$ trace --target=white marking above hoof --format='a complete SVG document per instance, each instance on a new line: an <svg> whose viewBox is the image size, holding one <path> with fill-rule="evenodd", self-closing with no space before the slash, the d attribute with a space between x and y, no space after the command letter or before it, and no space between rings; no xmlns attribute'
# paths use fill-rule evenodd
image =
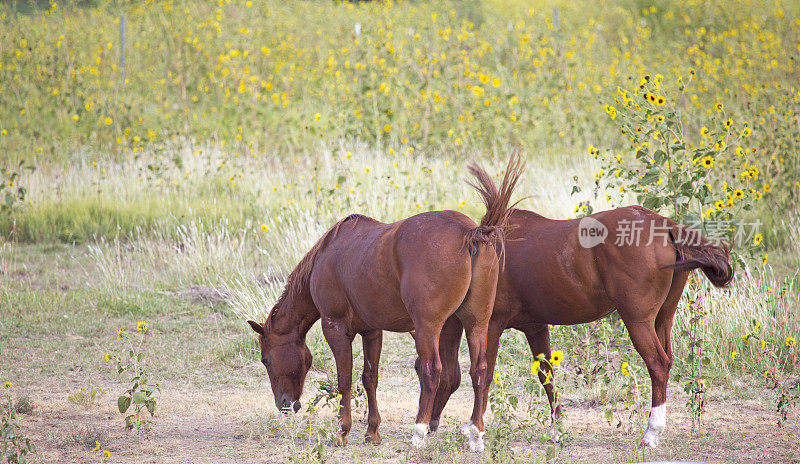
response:
<svg viewBox="0 0 800 464"><path fill-rule="evenodd" d="M483 437L485 433L478 430L478 429L471 421L461 429L461 433L468 438L468 444L470 451L482 452L485 448Z"/></svg>
<svg viewBox="0 0 800 464"><path fill-rule="evenodd" d="M652 408L650 416L648 420L648 425L646 430L642 439L642 446L647 446L653 448L657 447L661 433L664 431L666 423L666 417L665 404Z"/></svg>
<svg viewBox="0 0 800 464"><path fill-rule="evenodd" d="M425 437L429 428L427 424L418 423L413 426L412 433L412 438L411 443L413 447L418 448L423 448L425 441Z"/></svg>

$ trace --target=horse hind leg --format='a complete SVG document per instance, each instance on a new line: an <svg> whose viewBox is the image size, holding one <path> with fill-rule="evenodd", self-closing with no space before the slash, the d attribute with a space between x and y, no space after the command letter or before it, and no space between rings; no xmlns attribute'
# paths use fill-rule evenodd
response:
<svg viewBox="0 0 800 464"><path fill-rule="evenodd" d="M673 358L671 346L671 333L674 317L688 276L688 272L675 272L669 291L656 316L654 329L660 345L665 356L661 361L664 379L663 392L659 405L656 403L655 382L653 386L654 395L653 406L647 426L641 444L652 447L657 446L659 438L666 425L666 385L673 362Z"/></svg>
<svg viewBox="0 0 800 464"><path fill-rule="evenodd" d="M471 282L467 295L455 314L460 319L465 331L470 354L470 375L472 379L474 394L474 405L470 422L462 428L462 432L468 439L468 445L471 451L483 451L484 447L483 436L485 432L483 417L487 406L488 392L490 382L488 377L489 367L487 355L489 325L495 298L499 265L496 255L491 247L484 245L479 250L478 254L473 257Z"/></svg>
<svg viewBox="0 0 800 464"><path fill-rule="evenodd" d="M483 416L486 409L489 379L487 378L488 366L486 354L487 348L487 328L476 324L465 328L470 354L470 375L473 383L474 397L473 410L470 422L462 428L462 432L468 439L468 445L471 451L483 451L484 447L483 438L485 431Z"/></svg>
<svg viewBox="0 0 800 464"><path fill-rule="evenodd" d="M642 321L627 321L623 315L623 320L627 326L630 338L635 348L646 364L652 382L652 409L642 441L643 446L656 447L666 424L666 388L671 361L663 347L656 332L653 318Z"/></svg>
<svg viewBox="0 0 800 464"><path fill-rule="evenodd" d="M643 446L656 447L660 437L666 426L666 389L671 363L671 359L656 329L657 319L666 320L667 312L660 316L663 306L670 296L675 274L659 270L655 266L655 262L649 259L647 254L640 253L635 255L644 260L640 266L641 274L634 278L608 271L602 275L607 294L627 328L632 344L646 365L652 383L652 394L651 411L642 441ZM659 329L664 330L663 322L659 322Z"/></svg>
<svg viewBox="0 0 800 464"><path fill-rule="evenodd" d="M437 324L432 321L424 323L415 321L415 342L418 358L415 366L420 380L420 393L418 413L412 431L412 447L421 448L424 444L433 409L433 405L442 370L442 366L439 354L439 340L443 321Z"/></svg>
<svg viewBox="0 0 800 464"><path fill-rule="evenodd" d="M463 330L460 320L456 317L450 317L446 322L442 330L439 343L439 352L442 365L442 371L439 384L434 401L433 409L429 426L430 432L434 432L438 429L442 412L451 395L457 390L461 382L461 373L458 359L460 343Z"/></svg>

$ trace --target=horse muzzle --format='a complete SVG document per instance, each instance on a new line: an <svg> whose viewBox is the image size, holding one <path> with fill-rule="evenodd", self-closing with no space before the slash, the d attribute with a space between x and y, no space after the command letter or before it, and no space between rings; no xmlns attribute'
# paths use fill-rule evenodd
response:
<svg viewBox="0 0 800 464"><path fill-rule="evenodd" d="M281 413L288 414L292 412L296 413L300 410L301 405L300 401L292 401L287 395L283 395L278 405L278 407Z"/></svg>

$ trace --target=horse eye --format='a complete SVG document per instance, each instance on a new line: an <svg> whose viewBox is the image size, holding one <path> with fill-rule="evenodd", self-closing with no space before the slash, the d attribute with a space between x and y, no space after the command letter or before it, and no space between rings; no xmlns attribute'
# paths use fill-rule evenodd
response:
<svg viewBox="0 0 800 464"><path fill-rule="evenodd" d="M269 358L267 357L261 359L262 364L266 367L269 367L270 363Z"/></svg>

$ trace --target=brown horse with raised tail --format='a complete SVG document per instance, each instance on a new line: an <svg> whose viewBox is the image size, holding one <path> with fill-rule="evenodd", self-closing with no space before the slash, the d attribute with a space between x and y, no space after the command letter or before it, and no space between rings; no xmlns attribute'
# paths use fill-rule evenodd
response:
<svg viewBox="0 0 800 464"><path fill-rule="evenodd" d="M734 271L729 259L729 247L713 244L694 229L683 226L644 207L631 206L597 213L580 219L552 220L530 211L514 209L508 220L509 227L505 243L505 260L500 272L494 309L489 325L487 342L488 376L493 376L500 336L505 329L513 328L524 332L534 356L541 353L550 357L550 337L548 324L568 325L592 322L617 311L627 328L633 345L647 366L652 384L652 409L641 444L655 447L666 424L666 386L672 361L671 336L674 315L690 271L699 267L715 286L724 287L732 281ZM431 426L434 430L447 400L459 385L458 349L461 333L459 322L452 318L446 323L440 340L443 373L436 396ZM493 179L479 166L473 163L468 170L478 179L478 186L489 208L499 199ZM557 416L561 413L552 384L545 381L546 373L539 373L539 378L545 386L552 412Z"/></svg>
<svg viewBox="0 0 800 464"><path fill-rule="evenodd" d="M495 296L499 264L495 246L501 249L509 210L507 202L522 170L518 157L513 157L496 198L480 226L463 214L453 211L426 212L391 224L385 224L364 216L351 215L338 222L325 233L289 275L285 289L264 324L247 321L259 336L262 362L267 370L276 405L280 410L299 409L304 380L313 360L305 342L307 331L321 318L322 330L335 358L340 396L341 444L345 444L351 427L352 342L358 333L362 337L364 360L363 381L368 401L367 442L380 443L378 428L380 421L376 399L377 378L383 331L405 332L414 331L418 360L416 365L421 385L418 412L412 435L412 445L421 447L427 433L442 368L439 356L439 338L444 324L452 315L465 330L469 348L475 400L471 420L467 427L470 449L483 450L484 416L489 383L487 379L486 335Z"/></svg>

